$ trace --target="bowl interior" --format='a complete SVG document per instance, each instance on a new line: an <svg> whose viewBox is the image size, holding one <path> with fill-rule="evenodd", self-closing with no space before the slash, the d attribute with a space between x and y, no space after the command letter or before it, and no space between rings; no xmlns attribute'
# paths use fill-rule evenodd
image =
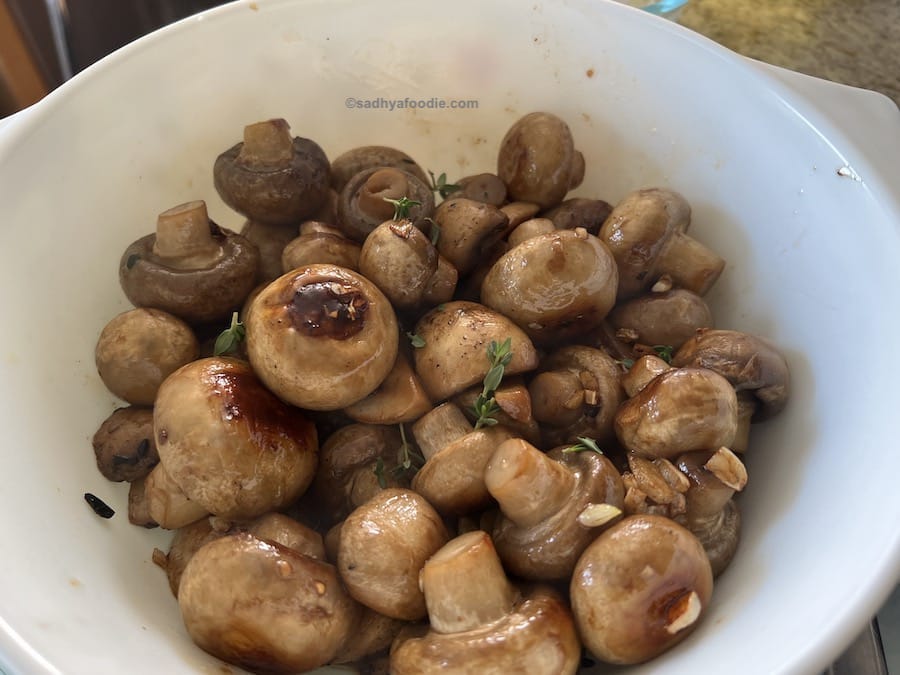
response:
<svg viewBox="0 0 900 675"><path fill-rule="evenodd" d="M7 542L0 564L0 666L12 673L96 672L220 672L218 663L190 644L162 573L149 560L154 546L166 549L169 534L135 528L127 523L127 486L105 482L94 466L90 440L99 423L119 404L97 378L92 354L99 331L112 316L129 308L116 280L117 259L128 243L153 229L157 213L183 201L204 198L216 222L239 230L242 218L222 205L211 184L214 156L237 141L245 124L271 117L287 118L295 134L316 139L331 157L359 144L385 144L405 149L425 167L452 177L494 169L498 144L509 124L531 110L550 110L567 120L587 163L586 180L575 194L616 201L634 188L665 184L683 193L694 206L692 232L729 261L710 298L718 326L767 335L784 350L792 367L793 398L784 415L754 428L748 488L741 499L745 530L739 556L719 581L710 612L700 629L681 646L638 673L662 665L670 674L727 664L732 673L813 672L839 653L883 600L897 578L900 496L892 482L900 467L886 395L898 367L882 356L885 336L898 334L898 313L883 306L885 290L900 287L897 201L872 184L838 175L852 146L837 129L812 127L791 105L789 93L725 50L671 23L610 2L459 1L439 17L415 0L367 3L344 0L260 0L236 3L185 21L126 47L64 85L0 137L0 286L7 329L0 355L0 426L5 432L0 488ZM81 499L84 491L99 495L119 512L110 522L98 519ZM439 108L438 100L476 101L472 109ZM425 107L393 104L409 97Z"/></svg>

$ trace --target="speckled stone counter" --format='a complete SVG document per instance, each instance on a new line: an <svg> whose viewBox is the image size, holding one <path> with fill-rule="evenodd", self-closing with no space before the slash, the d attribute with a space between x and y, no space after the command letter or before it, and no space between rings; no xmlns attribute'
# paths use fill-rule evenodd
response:
<svg viewBox="0 0 900 675"><path fill-rule="evenodd" d="M678 17L678 22L743 55L806 74L883 93L900 105L900 0L691 0Z"/></svg>

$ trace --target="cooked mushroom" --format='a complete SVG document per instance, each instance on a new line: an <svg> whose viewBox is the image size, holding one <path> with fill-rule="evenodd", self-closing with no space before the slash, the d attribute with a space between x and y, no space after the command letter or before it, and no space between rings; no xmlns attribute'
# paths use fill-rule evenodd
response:
<svg viewBox="0 0 900 675"><path fill-rule="evenodd" d="M363 242L370 232L381 223L392 218L396 207L388 200L398 200L404 197L416 203L410 206L408 216L417 228L426 229L425 218L431 217L434 211L434 196L430 187L410 173L399 169L375 167L361 171L352 177L340 192L337 212L338 220L337 225L347 236L356 241Z"/></svg>
<svg viewBox="0 0 900 675"><path fill-rule="evenodd" d="M617 437L628 450L642 456L672 458L689 451L729 446L733 440L737 429L737 400L734 390L725 378L709 369L687 367L669 369L657 376L635 396L621 405L614 418L614 426Z"/></svg>
<svg viewBox="0 0 900 675"><path fill-rule="evenodd" d="M471 272L480 261L484 253L505 235L508 229L509 219L501 210L492 205L461 197L444 201L435 209L433 219L439 228L440 234L437 240L437 249L458 271L461 276Z"/></svg>
<svg viewBox="0 0 900 675"><path fill-rule="evenodd" d="M234 520L247 520L287 506L301 495L311 483L316 468L318 447L315 427L302 412L283 403L264 387L246 362L234 359L213 357L193 362L173 373L161 386L154 411L154 433L161 460L171 478L189 498L214 515Z"/></svg>
<svg viewBox="0 0 900 675"><path fill-rule="evenodd" d="M625 511L626 515L643 514L651 514L660 515L675 519L683 515L686 510L686 494L690 487L690 480L671 462L664 458L646 459L628 452L627 456L628 470L621 474L625 488Z"/></svg>
<svg viewBox="0 0 900 675"><path fill-rule="evenodd" d="M366 397L380 385L393 367L398 351L399 328L393 309L384 294L371 282L353 271L333 265L315 264L299 268L282 276L263 289L253 302L245 320L247 353L254 370L267 387L284 400L296 406L313 410L335 410L346 407Z"/></svg>
<svg viewBox="0 0 900 675"><path fill-rule="evenodd" d="M414 371L406 354L400 351L393 367L379 387L366 397L344 409L347 416L358 422L383 425L391 425L414 421L431 409L432 405L419 378Z"/></svg>
<svg viewBox="0 0 900 675"><path fill-rule="evenodd" d="M682 526L663 516L644 515L627 517L602 533L585 551L578 562L570 584L570 595L576 624L585 647L596 657L609 663L627 665L641 663L657 656L684 639L696 628L709 603L713 587L712 571L704 550L695 536Z"/></svg>
<svg viewBox="0 0 900 675"><path fill-rule="evenodd" d="M316 221L308 221L300 225L300 235L287 243L280 258L280 267L282 271L277 276L307 265L319 263L339 266L359 272L359 259L361 246L348 238L338 229Z"/></svg>
<svg viewBox="0 0 900 675"><path fill-rule="evenodd" d="M674 191L660 188L633 191L617 204L601 228L600 237L611 250L619 269L619 300L628 299L651 287L662 275L667 274L675 285L703 295L712 287L724 268L725 261L713 251L686 234L691 219L691 207L682 195Z"/></svg>
<svg viewBox="0 0 900 675"><path fill-rule="evenodd" d="M323 538L318 532L296 520L282 513L271 512L261 516L244 526L240 526L240 531L245 531L259 539L280 545L315 559L325 561L326 556Z"/></svg>
<svg viewBox="0 0 900 675"><path fill-rule="evenodd" d="M541 430L533 414L531 396L522 376L505 377L495 391L493 397L499 409L493 417L497 423L513 432L515 436L523 438L534 444L541 445ZM475 407L478 397L483 394L483 385L476 385L453 397L453 401L459 407L474 424L478 418Z"/></svg>
<svg viewBox="0 0 900 675"><path fill-rule="evenodd" d="M506 569L523 579L552 581L568 579L581 553L600 532L622 514L624 491L619 473L608 459L587 448L580 450L577 446L559 447L546 454L521 439L511 439L497 445L484 470L484 481L490 493L499 503L501 514L496 521L492 533L493 541Z"/></svg>
<svg viewBox="0 0 900 675"><path fill-rule="evenodd" d="M658 375L673 367L658 355L646 354L634 361L621 378L621 382L626 394L629 398L635 396Z"/></svg>
<svg viewBox="0 0 900 675"><path fill-rule="evenodd" d="M342 578L352 596L364 605L389 617L406 620L418 620L426 615L425 600L418 582L419 573L425 563L448 539L448 533L440 517L422 496L409 490L390 488L378 492L374 497L351 513L341 525L337 564Z"/></svg>
<svg viewBox="0 0 900 675"><path fill-rule="evenodd" d="M458 179L455 184L459 189L450 193L449 198L465 198L499 207L506 203L507 189L505 184L496 174L482 173Z"/></svg>
<svg viewBox="0 0 900 675"><path fill-rule="evenodd" d="M247 221L239 233L258 248L260 259L256 279L257 284L268 283L282 274L282 256L286 246L297 237L297 229L294 224L288 225L268 224L255 221Z"/></svg>
<svg viewBox="0 0 900 675"><path fill-rule="evenodd" d="M178 593L178 602L186 629L196 644L206 651L228 662L253 671L291 673L308 671L330 662L350 635L358 619L359 607L346 593L333 566L277 544L263 541L245 532L219 538L201 547L189 561L182 575Z"/></svg>
<svg viewBox="0 0 900 675"><path fill-rule="evenodd" d="M132 406L115 410L101 425L93 437L92 443L98 468L102 475L112 481L124 481L131 482L146 476L159 460L153 435L153 408Z"/></svg>
<svg viewBox="0 0 900 675"><path fill-rule="evenodd" d="M615 260L599 239L581 229L573 231L557 231L528 239L506 253L490 269L481 287L481 302L515 321L536 343L545 344L581 336L593 330L612 308L615 303L618 273Z"/></svg>
<svg viewBox="0 0 900 675"><path fill-rule="evenodd" d="M502 139L498 156L498 176L506 183L510 199L535 202L545 209L560 204L569 190L573 189L582 183L585 168L584 157L575 148L571 132L567 124L557 116L544 112L534 112L526 115L513 124Z"/></svg>
<svg viewBox="0 0 900 675"><path fill-rule="evenodd" d="M564 201L558 205L540 214L542 218L550 219L557 229L572 229L583 228L593 235L598 235L601 227L612 211L612 206L607 202L600 199L572 198Z"/></svg>
<svg viewBox="0 0 900 675"><path fill-rule="evenodd" d="M157 309L139 308L121 313L112 319L102 330L95 348L95 361L99 376L107 388L115 395L134 405L149 406L153 404L160 384L169 374L198 357L198 342L191 328L182 320L166 312Z"/></svg>
<svg viewBox="0 0 900 675"><path fill-rule="evenodd" d="M131 524L143 527L150 529L159 527L150 514L146 491L146 477L141 477L130 482L128 494L128 519Z"/></svg>
<svg viewBox="0 0 900 675"><path fill-rule="evenodd" d="M144 480L144 496L147 512L151 520L164 529L179 529L209 515L209 511L202 505L190 499L183 490L172 478L161 462L155 466Z"/></svg>
<svg viewBox="0 0 900 675"><path fill-rule="evenodd" d="M621 383L621 369L614 359L601 350L587 346L571 345L554 351L541 360L541 370L532 380L529 387L534 417L541 425L545 441L552 446L576 441L579 436L587 436L600 441L605 441L613 436L613 419L625 396Z"/></svg>
<svg viewBox="0 0 900 675"><path fill-rule="evenodd" d="M428 184L428 178L420 166L406 153L394 148L386 146L371 145L357 147L347 151L335 158L331 163L332 185L337 192L341 192L345 185L356 175L365 170L381 168L393 168L400 169L414 176L424 184Z"/></svg>
<svg viewBox="0 0 900 675"><path fill-rule="evenodd" d="M523 222L508 234L507 241L510 247L513 248L526 240L540 235L552 233L557 229L551 220L544 218L533 218Z"/></svg>
<svg viewBox="0 0 900 675"><path fill-rule="evenodd" d="M440 402L482 381L491 366L485 352L492 341L502 344L508 337L511 341L512 360L505 366L505 375L513 375L533 370L538 364L537 352L527 335L505 316L480 304L464 301L454 301L440 305L423 316L417 323L414 331L425 343L414 351L415 370L432 401Z"/></svg>
<svg viewBox="0 0 900 675"><path fill-rule="evenodd" d="M425 635L399 636L391 651L391 672L397 675L448 673L453 674L507 675L511 673L528 673L534 675L574 675L580 663L581 650L571 614L564 601L550 587L538 586L524 595L508 581L487 533L475 530L453 539L431 557L422 571L421 582L426 597L431 628Z"/></svg>
<svg viewBox="0 0 900 675"><path fill-rule="evenodd" d="M136 307L150 307L166 311L192 324L216 321L227 317L240 306L255 284L259 263L258 248L242 236L221 228L209 219L204 201L192 201L172 208L158 215L156 232L136 240L123 253L119 268L120 283L126 296Z"/></svg>
<svg viewBox="0 0 900 675"><path fill-rule="evenodd" d="M185 568L192 557L203 545L224 536L227 532L214 528L211 522L212 518L201 518L201 519L177 529L173 536L167 554L154 549L153 561L165 571L171 592L177 598L181 578Z"/></svg>
<svg viewBox="0 0 900 675"><path fill-rule="evenodd" d="M787 362L780 352L766 339L739 331L710 329L700 331L683 345L673 357L673 365L701 367L711 369L726 378L738 392L752 393L758 406L753 416L754 422L767 419L779 413L785 406L788 398L790 379Z"/></svg>
<svg viewBox="0 0 900 675"><path fill-rule="evenodd" d="M700 329L713 327L712 313L702 296L685 289L673 289L665 292L644 294L619 304L609 313L609 321L615 329L633 331L633 341L649 345L665 345L677 349Z"/></svg>
<svg viewBox="0 0 900 675"><path fill-rule="evenodd" d="M492 502L485 483L485 468L495 448L503 441L512 437L511 431L499 425L475 430L460 409L454 403L444 403L420 418L412 427L413 434L426 461L413 478L412 489L422 495L440 513L445 516L471 514L486 507Z"/></svg>
<svg viewBox="0 0 900 675"><path fill-rule="evenodd" d="M354 664L358 668L352 672L364 675L389 675L389 669L380 670L373 669L372 658L383 653L386 659L387 651L396 637L405 627L410 625L408 622L388 617L362 605L357 622L350 634L350 638L346 641L332 661L333 664ZM365 664L359 663L365 659Z"/></svg>
<svg viewBox="0 0 900 675"><path fill-rule="evenodd" d="M219 195L226 204L249 219L264 223L285 225L298 223L311 216L322 207L328 198L330 175L329 162L323 150L313 140L291 136L289 125L282 119L272 119L245 126L242 141L217 156L213 169L214 185Z"/></svg>

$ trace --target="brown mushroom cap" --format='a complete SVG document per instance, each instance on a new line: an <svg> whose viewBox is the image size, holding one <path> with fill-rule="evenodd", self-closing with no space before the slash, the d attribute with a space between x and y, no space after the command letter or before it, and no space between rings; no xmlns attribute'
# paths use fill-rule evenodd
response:
<svg viewBox="0 0 900 675"><path fill-rule="evenodd" d="M159 461L153 433L153 410L148 407L128 407L115 410L101 425L92 438L92 444L99 471L109 480L130 482L145 477Z"/></svg>
<svg viewBox="0 0 900 675"><path fill-rule="evenodd" d="M503 255L489 271L481 287L481 299L483 303L509 317L538 343L547 343L585 334L595 328L615 304L618 274L615 261L605 245L597 238L583 230L570 231L566 230L540 235L526 240Z"/></svg>
<svg viewBox="0 0 900 675"><path fill-rule="evenodd" d="M178 601L185 627L196 644L206 651L230 663L258 672L296 673L313 669L332 660L356 623L360 609L346 593L333 566L279 545L263 541L244 533L226 536L206 544L196 552L187 565L181 578Z"/></svg>
<svg viewBox="0 0 900 675"><path fill-rule="evenodd" d="M284 514L275 512L265 514L245 525L240 527L240 531L245 531L257 538L271 543L275 543L315 559L325 561L326 555L323 537L319 532Z"/></svg>
<svg viewBox="0 0 900 675"><path fill-rule="evenodd" d="M419 573L428 558L448 540L448 533L440 517L422 496L409 490L390 488L381 491L349 515L341 527L337 564L342 578L352 596L361 603L389 617L407 620L422 619L426 613L424 596L418 585Z"/></svg>
<svg viewBox="0 0 900 675"><path fill-rule="evenodd" d="M144 236L127 247L120 260L119 279L125 295L135 306L156 308L170 313L192 324L216 321L227 317L240 306L255 284L259 265L259 251L253 243L241 236L218 226L208 218L205 204L200 200L176 206L159 215L156 233Z"/></svg>
<svg viewBox="0 0 900 675"><path fill-rule="evenodd" d="M482 173L465 177L455 182L459 189L451 193L448 198L465 198L499 207L506 203L507 189L505 184L496 174Z"/></svg>
<svg viewBox="0 0 900 675"><path fill-rule="evenodd" d="M315 427L302 412L283 403L264 387L245 361L215 357L196 361L180 369L166 380L161 388L154 411L154 430L161 461L172 478L188 497L215 515L236 520L252 518L287 506L303 493L311 482L316 468L318 446Z"/></svg>
<svg viewBox="0 0 900 675"><path fill-rule="evenodd" d="M337 211L338 226L349 238L362 243L372 230L394 214L394 205L384 199L399 199L404 197L419 203L410 207L408 217L417 228L426 230L426 218L431 217L434 211L434 196L430 187L416 176L400 169L375 167L361 171L350 179L340 192Z"/></svg>
<svg viewBox="0 0 900 675"><path fill-rule="evenodd" d="M245 321L247 353L254 369L266 386L282 399L296 406L313 410L335 410L346 407L364 398L380 385L393 367L398 349L399 330L394 311L385 295L371 282L353 271L332 265L316 264L296 269L280 277L260 292L252 303Z"/></svg>
<svg viewBox="0 0 900 675"><path fill-rule="evenodd" d="M339 193L351 179L361 171L387 167L400 169L415 176L424 184L428 184L428 178L418 163L406 153L393 147L374 145L357 147L349 150L340 155L331 162L332 187Z"/></svg>
<svg viewBox="0 0 900 675"><path fill-rule="evenodd" d="M236 144L218 156L213 167L214 185L219 195L226 204L251 220L280 225L295 224L313 215L327 200L329 191L330 169L327 157L319 145L309 139L298 137L291 138L289 127L283 119L274 119L245 126L243 142Z"/></svg>
<svg viewBox="0 0 900 675"><path fill-rule="evenodd" d="M709 329L698 331L695 336L683 344L672 359L673 365L702 367L715 371L727 379L738 392L753 393L758 405L753 421L766 419L779 413L787 403L790 385L790 372L784 356L766 339L738 331Z"/></svg>
<svg viewBox="0 0 900 675"><path fill-rule="evenodd" d="M635 190L617 204L601 228L600 237L610 248L619 268L619 299L627 299L650 287L664 274L668 274L675 285L703 295L712 287L724 268L725 260L685 233L690 223L691 213L690 206L683 196L675 191L659 188Z"/></svg>
<svg viewBox="0 0 900 675"><path fill-rule="evenodd" d="M437 307L426 314L416 324L415 333L423 339L425 344L414 352L415 369L431 399L436 402L442 401L482 381L491 366L486 351L492 340L501 345L508 337L511 341L512 360L505 368L505 376L533 370L537 365L537 353L531 341L523 331L505 316L480 304L466 301L452 301Z"/></svg>
<svg viewBox="0 0 900 675"><path fill-rule="evenodd" d="M617 437L626 449L641 456L671 458L692 450L713 449L732 444L737 428L737 400L734 390L725 378L709 369L686 367L666 370L651 381L635 396L621 405L614 418L614 426Z"/></svg>
<svg viewBox="0 0 900 675"><path fill-rule="evenodd" d="M433 218L440 230L440 235L437 241L437 249L458 271L460 275L467 275L476 268L487 251L506 234L509 226L509 218L503 211L492 205L460 197L444 201L435 209Z"/></svg>
<svg viewBox="0 0 900 675"><path fill-rule="evenodd" d="M331 264L355 271L359 270L360 245L344 236L340 231L329 227L320 227L318 223L316 227L301 228L300 235L287 243L282 252L280 260L280 275L310 264ZM303 225L312 225L310 221Z"/></svg>
<svg viewBox="0 0 900 675"><path fill-rule="evenodd" d="M177 529L174 534L168 551L160 561L156 556L153 560L162 566L166 574L173 596L178 597L178 590L183 572L188 563L195 553L205 544L225 536L226 532L213 528L210 517L201 519Z"/></svg>
<svg viewBox="0 0 900 675"><path fill-rule="evenodd" d="M645 294L619 304L609 314L608 320L616 330L626 329L634 332L635 341L648 345L668 345L677 350L682 344L695 335L697 329L713 327L713 318L708 305L701 296L686 289L673 289L665 292Z"/></svg>
<svg viewBox="0 0 900 675"><path fill-rule="evenodd" d="M533 202L545 209L560 204L567 192L580 184L584 174L584 158L575 148L571 132L567 124L554 114L543 112L534 112L526 115L513 124L502 139L498 155L498 175L507 186L510 199Z"/></svg>
<svg viewBox="0 0 900 675"><path fill-rule="evenodd" d="M154 402L159 386L166 377L180 367L197 358L199 348L197 339L189 326L182 320L164 311L146 308L139 308L116 315L102 330L95 349L95 361L100 378L112 393L134 405L151 406Z"/></svg>
<svg viewBox="0 0 900 675"><path fill-rule="evenodd" d="M564 201L558 205L540 214L541 217L551 220L557 229L574 230L578 228L583 228L593 235L597 235L613 208L609 203L600 199L572 198Z"/></svg>
<svg viewBox="0 0 900 675"><path fill-rule="evenodd" d="M400 351L393 367L379 387L366 397L344 409L347 416L358 422L382 425L391 425L414 421L431 409L432 405L419 378L413 369L409 358Z"/></svg>
<svg viewBox="0 0 900 675"><path fill-rule="evenodd" d="M431 280L438 268L438 252L427 236L408 219L386 221L375 228L367 237L362 246L359 258L359 272L375 284L387 297L397 310L413 309L421 305Z"/></svg>

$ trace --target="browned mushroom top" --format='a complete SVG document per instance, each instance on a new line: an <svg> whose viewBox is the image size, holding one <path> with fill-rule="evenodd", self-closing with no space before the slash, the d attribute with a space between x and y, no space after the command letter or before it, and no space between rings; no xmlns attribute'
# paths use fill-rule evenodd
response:
<svg viewBox="0 0 900 675"><path fill-rule="evenodd" d="M406 153L398 149L389 146L370 145L357 147L346 151L334 159L331 164L332 184L335 191L340 192L349 181L361 171L380 168L393 168L400 169L414 176L424 184L428 183L428 178L418 163Z"/></svg>
<svg viewBox="0 0 900 675"><path fill-rule="evenodd" d="M653 292L641 295L617 305L610 313L608 318L613 327L621 331L630 331L629 340L651 346L664 345L672 347L676 350L701 328L711 328L713 324L712 314L705 300L697 294L685 289L672 289L664 292Z"/></svg>
<svg viewBox="0 0 900 675"><path fill-rule="evenodd" d="M427 230L425 218L430 217L434 211L434 196L430 187L411 173L395 168L374 167L359 172L348 181L340 193L337 210L338 226L347 236L359 242L363 242L370 232L381 223L392 218L396 207L388 200L398 200L404 197L418 203L411 206L408 212L408 217L417 228Z"/></svg>
<svg viewBox="0 0 900 675"><path fill-rule="evenodd" d="M145 477L159 460L153 433L153 408L131 406L115 410L101 425L92 438L92 442L99 471L109 480L130 482Z"/></svg>

